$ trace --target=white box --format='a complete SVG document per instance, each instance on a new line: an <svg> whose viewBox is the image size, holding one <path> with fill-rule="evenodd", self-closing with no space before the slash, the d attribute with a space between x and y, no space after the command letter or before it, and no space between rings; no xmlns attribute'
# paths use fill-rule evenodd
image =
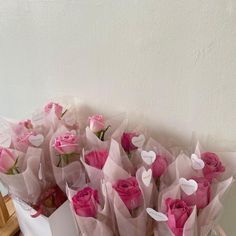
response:
<svg viewBox="0 0 236 236"><path fill-rule="evenodd" d="M42 215L32 219L31 214L34 214L35 212L30 206L23 204L13 199L20 227L23 235L26 236L79 236L80 234L74 219L70 208L69 201L67 201L54 212L50 217L46 217Z"/></svg>

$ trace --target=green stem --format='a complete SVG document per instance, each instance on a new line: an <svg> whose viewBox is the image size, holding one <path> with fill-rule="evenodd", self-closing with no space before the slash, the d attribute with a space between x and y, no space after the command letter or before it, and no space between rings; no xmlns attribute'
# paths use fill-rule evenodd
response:
<svg viewBox="0 0 236 236"><path fill-rule="evenodd" d="M100 138L103 142L104 140L105 133L107 132L107 131L111 126L109 124L106 129L101 132L101 138Z"/></svg>

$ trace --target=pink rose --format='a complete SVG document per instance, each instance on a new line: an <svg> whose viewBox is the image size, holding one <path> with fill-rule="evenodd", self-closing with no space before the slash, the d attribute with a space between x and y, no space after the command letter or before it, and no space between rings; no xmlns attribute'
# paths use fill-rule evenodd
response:
<svg viewBox="0 0 236 236"><path fill-rule="evenodd" d="M129 210L135 209L143 204L143 201L142 194L137 181L135 177L129 177L128 179L118 180L113 186L113 187L117 192L124 203Z"/></svg>
<svg viewBox="0 0 236 236"><path fill-rule="evenodd" d="M182 236L183 234L183 230L185 223L190 215L191 215L192 210L183 200L167 198L166 201L167 211L168 221L167 223L169 227L174 234L176 236Z"/></svg>
<svg viewBox="0 0 236 236"><path fill-rule="evenodd" d="M95 190L89 187L85 187L85 188L79 191L73 196L72 201L74 209L77 215L85 217L94 217L96 216L99 202L98 198L98 194L97 190Z"/></svg>
<svg viewBox="0 0 236 236"><path fill-rule="evenodd" d="M61 118L63 110L63 108L60 104L52 102L48 103L44 108L44 110L46 113L50 113L53 108L54 110L54 111L56 115L58 118L59 119Z"/></svg>
<svg viewBox="0 0 236 236"><path fill-rule="evenodd" d="M159 178L162 174L163 176L163 174L168 166L168 163L166 158L160 155L156 155L156 158L154 162L151 167L152 171L153 178Z"/></svg>
<svg viewBox="0 0 236 236"><path fill-rule="evenodd" d="M199 209L202 209L206 207L209 204L210 200L211 188L211 184L208 179L207 179L203 177L194 177L191 179L193 179L198 183L198 187L197 191L193 194L192 195L188 195L183 192L180 194L182 195L181 198L188 204L186 205L192 206L197 205L195 206Z"/></svg>
<svg viewBox="0 0 236 236"><path fill-rule="evenodd" d="M9 173L14 166L16 162L17 158L17 156L10 150L9 149L0 147L0 172L7 173Z"/></svg>
<svg viewBox="0 0 236 236"><path fill-rule="evenodd" d="M85 155L85 162L89 165L99 169L102 169L107 159L108 155L108 150L104 149L99 149L101 150L95 150L90 152L86 154Z"/></svg>
<svg viewBox="0 0 236 236"><path fill-rule="evenodd" d="M201 158L204 162L205 164L205 168L204 166L203 171L204 177L209 178L207 179L211 180L218 177L221 173L225 171L225 167L222 164L218 156L214 153L208 152L206 152L201 154Z"/></svg>
<svg viewBox="0 0 236 236"><path fill-rule="evenodd" d="M65 154L70 154L75 153L78 151L79 145L79 137L72 132L67 132L55 138L53 146L56 151L60 154L62 155Z"/></svg>
<svg viewBox="0 0 236 236"><path fill-rule="evenodd" d="M132 143L132 139L133 137L137 137L139 135L134 132L124 132L121 138L121 144L123 148L128 154L132 151L137 149L137 147Z"/></svg>
<svg viewBox="0 0 236 236"><path fill-rule="evenodd" d="M93 133L97 133L103 130L104 130L105 126L105 122L103 116L101 115L94 115L90 117L89 118L89 126L91 130Z"/></svg>

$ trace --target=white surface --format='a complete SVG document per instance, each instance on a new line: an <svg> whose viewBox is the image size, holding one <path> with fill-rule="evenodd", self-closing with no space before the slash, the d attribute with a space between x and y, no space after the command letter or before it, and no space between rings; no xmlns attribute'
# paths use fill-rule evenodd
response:
<svg viewBox="0 0 236 236"><path fill-rule="evenodd" d="M77 230L76 224L71 212L69 202L66 202L59 208L48 218L41 215L33 219L30 215L36 213L30 207L26 205L24 206L15 200L13 201L15 206L18 219L21 230L24 236L65 236L65 235L72 236L78 236L79 234Z"/></svg>
<svg viewBox="0 0 236 236"><path fill-rule="evenodd" d="M130 0L22 0L0 0L0 106L2 115L15 118L25 117L27 112L42 104L50 97L67 94L77 95L83 100L105 112L128 111L132 120L144 121L145 125L150 127L155 137L171 137L179 144L188 144L194 130L205 140L207 146L225 150L236 150L236 144L236 46L236 1L232 0ZM223 221L229 236L234 234L234 221L236 209L234 191L228 201Z"/></svg>

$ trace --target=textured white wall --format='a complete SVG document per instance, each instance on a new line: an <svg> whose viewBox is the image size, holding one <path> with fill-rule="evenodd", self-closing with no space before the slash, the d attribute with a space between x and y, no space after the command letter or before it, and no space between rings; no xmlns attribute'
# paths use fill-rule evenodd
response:
<svg viewBox="0 0 236 236"><path fill-rule="evenodd" d="M224 149L236 150L236 14L236 1L232 0L132 0L118 0L0 0L0 113L5 116L16 118L25 117L27 113L43 103L50 97L68 94L79 96L82 100L107 112L112 111L129 111L134 120L141 116L157 136L171 136L181 144L188 144L193 130L203 137L207 137L204 142L210 147L217 147ZM236 210L235 192L231 192L231 200L227 202L227 208L224 217L224 224L229 236L233 234L235 228L233 220Z"/></svg>

